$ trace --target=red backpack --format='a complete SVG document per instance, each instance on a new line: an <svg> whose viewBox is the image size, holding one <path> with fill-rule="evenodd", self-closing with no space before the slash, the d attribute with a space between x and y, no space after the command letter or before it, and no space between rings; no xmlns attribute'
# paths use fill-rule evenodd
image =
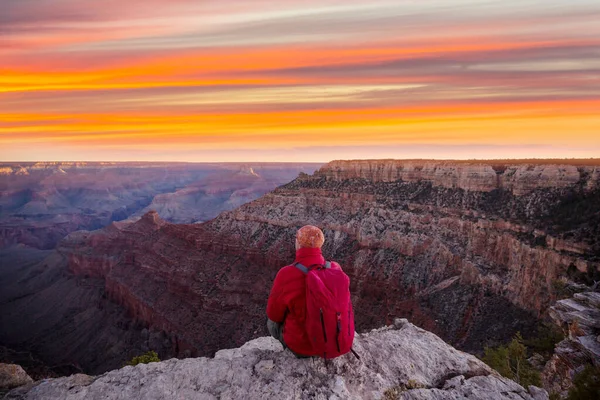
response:
<svg viewBox="0 0 600 400"><path fill-rule="evenodd" d="M307 304L306 329L313 347L313 353L325 359L331 359L347 353L351 351L354 335L354 319L349 288L350 278L340 269L331 269L331 262L327 261L325 265L316 264L307 267L299 263L293 265L306 274L306 298Z"/></svg>

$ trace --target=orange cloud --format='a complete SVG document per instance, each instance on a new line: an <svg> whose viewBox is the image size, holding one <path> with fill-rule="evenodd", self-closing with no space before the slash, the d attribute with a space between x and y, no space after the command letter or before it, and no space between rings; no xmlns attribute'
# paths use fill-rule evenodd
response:
<svg viewBox="0 0 600 400"><path fill-rule="evenodd" d="M106 149L144 149L167 148L174 152L192 149L280 149L298 146L437 144L540 145L562 146L566 143L597 149L600 63L596 56L600 43L588 10L511 18L511 13L495 18L482 12L441 14L434 6L422 5L424 11L405 14L397 2L383 1L366 6L360 2L309 3L318 13L292 2L278 5L267 0L229 9L222 4L181 0L168 12L157 0L150 9L137 2L128 3L121 14L102 6L74 3L55 10L50 2L44 2L35 15L23 4L0 18L11 34L0 52L0 144L4 149L0 156L12 157L8 152L23 154L25 145L56 146L65 155L71 147L99 146ZM560 37L553 33L553 25L562 22L570 26L583 25ZM206 18L191 18L191 10L207 10Z"/></svg>

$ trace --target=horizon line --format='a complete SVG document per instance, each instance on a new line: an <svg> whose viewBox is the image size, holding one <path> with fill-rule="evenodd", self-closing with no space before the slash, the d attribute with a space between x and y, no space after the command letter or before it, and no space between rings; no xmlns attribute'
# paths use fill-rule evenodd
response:
<svg viewBox="0 0 600 400"><path fill-rule="evenodd" d="M450 161L473 162L524 161L600 161L600 156L596 157L568 157L562 158L550 157L502 158L391 158L387 157L383 158L345 158L333 159L326 161L249 161L245 160L235 161L170 161L148 160L82 160L41 160L19 161L6 161L0 160L0 164L19 164L42 163L101 163L124 164L128 163L181 164L318 164L329 163L335 161Z"/></svg>

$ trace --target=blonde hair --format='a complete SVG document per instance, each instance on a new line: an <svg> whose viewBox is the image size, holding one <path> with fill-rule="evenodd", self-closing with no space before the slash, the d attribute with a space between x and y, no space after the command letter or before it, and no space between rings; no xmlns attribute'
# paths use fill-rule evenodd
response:
<svg viewBox="0 0 600 400"><path fill-rule="evenodd" d="M318 227L311 225L305 225L298 230L296 235L296 239L297 247L304 248L321 248L325 240L324 234Z"/></svg>

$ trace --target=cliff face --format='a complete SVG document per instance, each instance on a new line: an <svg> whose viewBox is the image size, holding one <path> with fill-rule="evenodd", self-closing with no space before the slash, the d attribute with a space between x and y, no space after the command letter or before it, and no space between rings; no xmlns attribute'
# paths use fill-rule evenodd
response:
<svg viewBox="0 0 600 400"><path fill-rule="evenodd" d="M251 255L240 250L236 253L225 249L227 239L208 237L201 225L176 225L165 222L153 211L133 223L114 223L105 229L93 232L81 231L72 233L43 261L19 268L20 273L6 279L14 284L0 295L0 341L11 348L31 350L52 366L65 365L95 373L118 367L133 356L149 349L156 350L163 357L209 355L222 348L240 345L250 338L266 333L264 310L266 298L277 267L270 269L258 265ZM224 244L212 248L213 241Z"/></svg>
<svg viewBox="0 0 600 400"><path fill-rule="evenodd" d="M469 191L489 192L498 189L504 189L516 195L523 195L532 191L546 188L553 189L567 188L576 185L583 179L589 190L597 187L600 167L592 165L517 164L513 165L497 162L458 161L396 160L357 160L353 161L333 161L324 168L319 173L329 179L340 181L359 178L374 182L393 182L397 181L412 182L428 181L434 186L440 186L446 188L457 188Z"/></svg>
<svg viewBox="0 0 600 400"><path fill-rule="evenodd" d="M305 176L255 201L205 224L206 229L216 233L235 232L246 248L263 248L268 255L292 254L294 229L304 224L314 224L324 228L327 237L324 251L328 257L338 260L350 274L359 330L388 322L396 316L410 316L414 322L469 350L480 350L483 345L509 337L518 330L527 335L532 333L538 319L555 300L555 284L558 277L570 275L586 277L598 274L600 253L599 210L600 198L595 167L504 165L477 165L427 162L375 161L331 162L311 176ZM556 177L556 181L543 180L535 187L527 171L543 176Z"/></svg>
<svg viewBox="0 0 600 400"><path fill-rule="evenodd" d="M175 337L151 327L145 329L144 325L133 320L127 309L106 297L105 280L83 275L73 275L67 270L68 259L58 252L42 251L33 252L31 248L21 248L0 250L0 259L3 267L0 271L0 282L3 286L0 292L0 342L11 350L2 355L6 361L16 361L26 369L31 376L61 376L83 371L96 373L120 367L124 361L151 348L163 354L170 354Z"/></svg>
<svg viewBox="0 0 600 400"><path fill-rule="evenodd" d="M163 331L177 334L173 349L174 355L207 355L223 347L241 344L258 331L264 332L264 303L275 268L270 270L252 263L252 258L239 249L237 255L235 251L221 251L220 247L213 249L211 244L222 240L208 236L201 225L175 225L163 221L156 212L150 212L133 224L115 224L107 230L91 233L79 232L69 237L57 251L68 257L68 270L79 276L101 277L105 280L105 294L115 302L124 306L135 320Z"/></svg>
<svg viewBox="0 0 600 400"><path fill-rule="evenodd" d="M395 326L356 336L355 349L361 356L360 361L351 355L342 356L326 364L321 359L297 359L274 339L263 337L244 344L241 348L220 351L211 359L203 358L167 361L127 367L95 377L80 374L66 378L52 379L27 385L12 391L7 395L8 399L45 399L50 398L73 399L152 399L167 398L190 399L263 399L267 398L290 399L305 398L328 399L454 399L467 397L477 399L547 399L548 395L543 390L533 387L525 389L513 382L500 376L474 357L453 349L436 336L399 319Z"/></svg>
<svg viewBox="0 0 600 400"><path fill-rule="evenodd" d="M596 292L575 293L574 297L558 301L549 311L550 316L555 323L562 328L566 338L557 345L553 356L545 366L543 373L544 387L565 397L572 384L574 376L582 371L588 364L600 369L600 293Z"/></svg>

